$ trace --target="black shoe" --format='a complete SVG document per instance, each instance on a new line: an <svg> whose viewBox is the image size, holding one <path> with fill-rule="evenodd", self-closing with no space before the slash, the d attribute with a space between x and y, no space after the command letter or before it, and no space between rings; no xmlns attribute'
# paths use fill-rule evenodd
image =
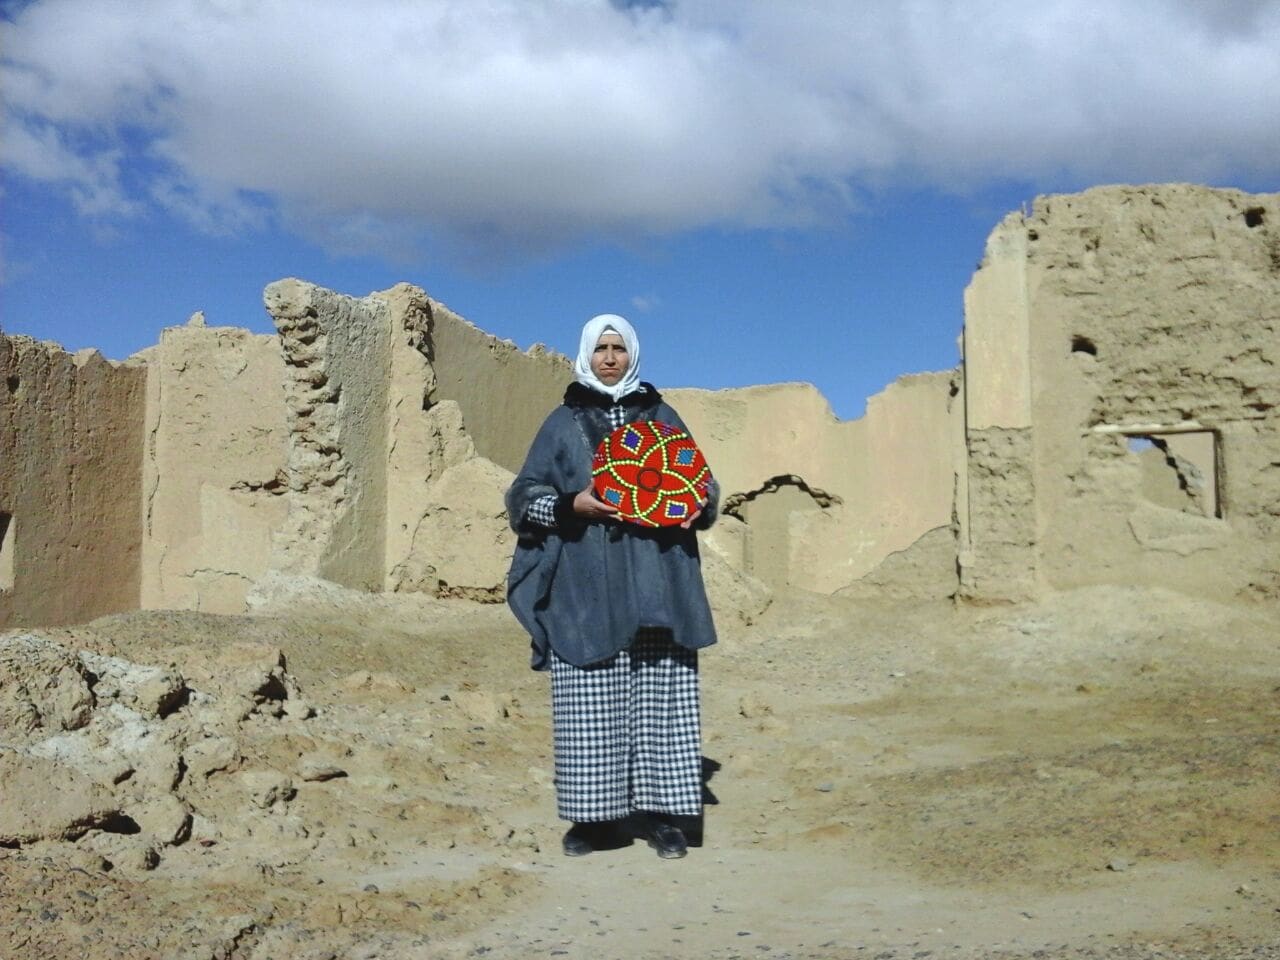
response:
<svg viewBox="0 0 1280 960"><path fill-rule="evenodd" d="M641 835L656 852L659 857L665 859L674 859L686 856L688 848L686 837L680 829L660 818L650 814L642 814L637 818Z"/></svg>
<svg viewBox="0 0 1280 960"><path fill-rule="evenodd" d="M565 834L562 840L562 848L564 855L572 857L584 856L598 850L617 845L610 822L587 822L585 823L575 823Z"/></svg>

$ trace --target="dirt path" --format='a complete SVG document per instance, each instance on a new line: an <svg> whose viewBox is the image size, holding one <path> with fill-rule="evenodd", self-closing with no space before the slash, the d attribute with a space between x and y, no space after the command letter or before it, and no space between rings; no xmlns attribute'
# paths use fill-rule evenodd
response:
<svg viewBox="0 0 1280 960"><path fill-rule="evenodd" d="M1165 594L1097 588L1035 606L960 611L947 606L875 607L813 597L778 600L757 626L732 631L702 659L709 803L703 845L681 861L660 861L643 843L573 861L561 856L550 786L548 708L544 678L525 669L526 642L501 608L414 600L310 611L283 619L145 613L49 633L56 641L138 661L184 664L208 649L246 640L280 647L315 717L247 717L238 728L241 760L185 797L199 818L191 840L163 849L153 869L105 863L91 837L0 850L0 957L489 958L836 958L1280 956L1280 617L1273 607L1219 607ZM263 770L291 774L295 795L264 806L249 786ZM320 757L341 775L312 781L297 772Z"/></svg>

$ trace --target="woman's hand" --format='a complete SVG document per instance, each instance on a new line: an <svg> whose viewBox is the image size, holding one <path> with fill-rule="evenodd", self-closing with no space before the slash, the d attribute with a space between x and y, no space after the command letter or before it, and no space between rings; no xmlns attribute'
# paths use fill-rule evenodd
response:
<svg viewBox="0 0 1280 960"><path fill-rule="evenodd" d="M593 486L590 484L578 493L573 500L573 507L575 514L587 520L614 520L617 512L615 507L598 499L594 494Z"/></svg>
<svg viewBox="0 0 1280 960"><path fill-rule="evenodd" d="M700 516L708 501L703 501L699 503L697 508L693 514L680 524L681 529L689 529Z"/></svg>

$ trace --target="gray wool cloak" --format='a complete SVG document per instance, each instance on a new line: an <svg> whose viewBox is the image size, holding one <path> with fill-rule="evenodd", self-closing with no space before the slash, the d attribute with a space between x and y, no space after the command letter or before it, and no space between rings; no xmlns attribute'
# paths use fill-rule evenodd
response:
<svg viewBox="0 0 1280 960"><path fill-rule="evenodd" d="M573 382L565 393L565 402L548 416L535 438L523 466L506 495L506 509L518 541L509 573L507 595L510 608L531 636L531 666L541 671L549 666L548 650L577 667L605 660L629 646L640 627L669 628L676 643L693 650L715 643L715 629L703 582L695 529L648 528L620 521L587 522L572 511L572 498L590 483L592 459L600 442L611 432L607 410L614 402L607 396ZM658 420L688 430L679 416L650 384L642 384L642 389L621 398L629 421ZM554 530L526 521L528 504L548 494L557 496ZM693 526L705 529L715 520L719 486L712 480L708 504Z"/></svg>

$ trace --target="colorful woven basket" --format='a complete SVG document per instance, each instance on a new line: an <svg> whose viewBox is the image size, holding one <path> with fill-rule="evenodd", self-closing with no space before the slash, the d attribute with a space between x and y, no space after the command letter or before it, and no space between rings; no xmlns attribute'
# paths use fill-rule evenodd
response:
<svg viewBox="0 0 1280 960"><path fill-rule="evenodd" d="M618 428L602 441L595 455L593 465L593 484L597 497L618 509L619 518L644 526L661 527L678 525L693 516L706 500L711 475L703 454L689 435L677 427L658 421L641 421Z"/></svg>

